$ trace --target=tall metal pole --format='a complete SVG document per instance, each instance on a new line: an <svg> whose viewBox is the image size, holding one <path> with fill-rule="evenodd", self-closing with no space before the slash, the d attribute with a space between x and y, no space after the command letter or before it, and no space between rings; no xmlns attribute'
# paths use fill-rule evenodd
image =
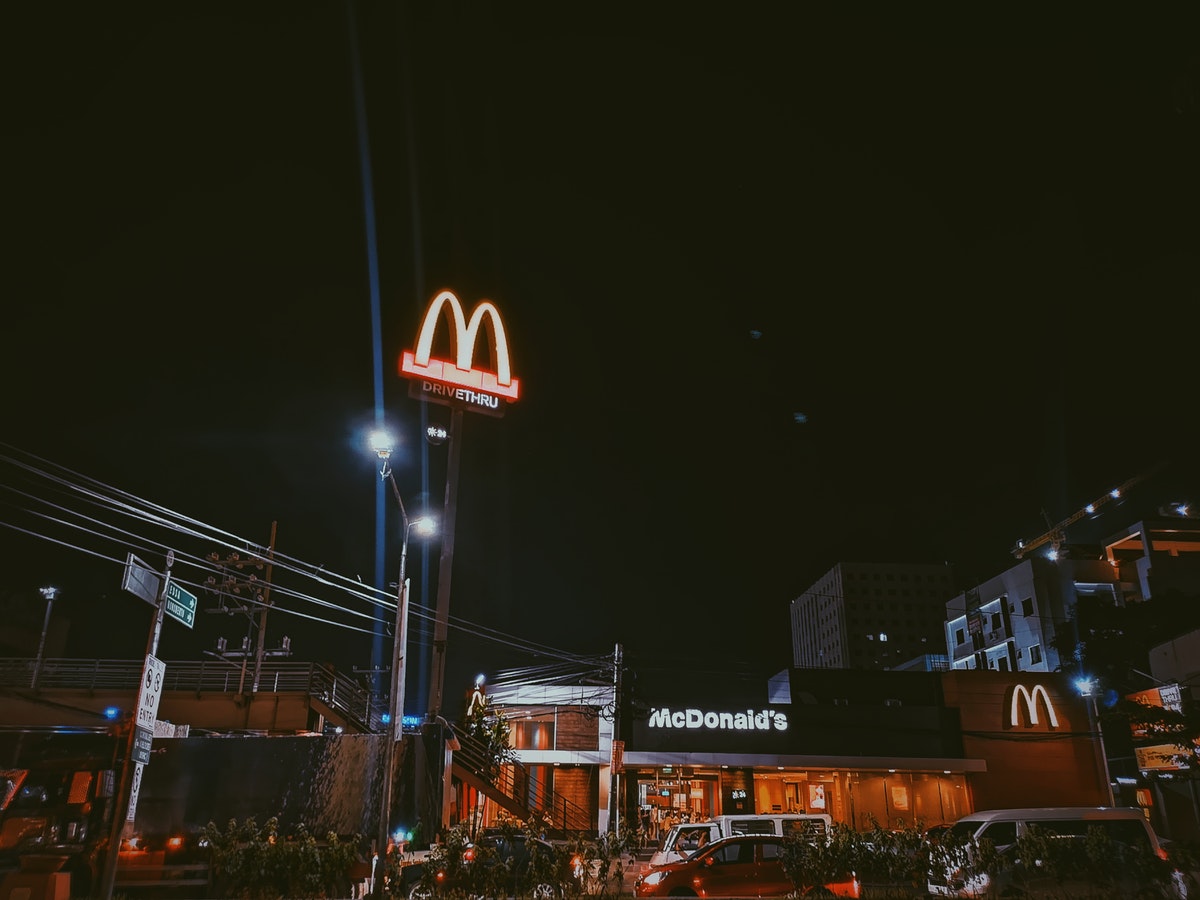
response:
<svg viewBox="0 0 1200 900"><path fill-rule="evenodd" d="M41 633L31 684L31 690L36 692L38 688L38 683L42 666L47 635L51 619L51 612L58 589L54 587L44 587L39 589L41 594L45 597L47 602L43 627Z"/></svg>
<svg viewBox="0 0 1200 900"><path fill-rule="evenodd" d="M377 840L374 880L374 896L381 899L384 895L384 883L386 878L394 773L395 747L403 738L404 689L406 677L405 654L407 638L408 587L406 579L406 563L410 526L405 506L391 470L385 461L384 475L389 479L400 510L402 523L402 539L397 600L397 609L391 665L391 688L389 700L389 731L385 737L383 782Z"/></svg>
<svg viewBox="0 0 1200 900"><path fill-rule="evenodd" d="M452 411L449 431L448 462L438 576L438 587L431 673L431 683L428 708L428 721L434 722L441 713L444 689L445 657L448 623L448 615L454 545L457 493L460 466L463 413L462 409L455 407Z"/></svg>
<svg viewBox="0 0 1200 900"><path fill-rule="evenodd" d="M1105 784L1105 792L1109 806L1114 806L1115 802L1106 749L1103 738L1103 730L1096 700L1095 692L1089 694L1088 699L1089 718L1094 726L1093 736L1101 764L1101 768Z"/></svg>
<svg viewBox="0 0 1200 900"><path fill-rule="evenodd" d="M131 799L136 764L132 761L137 730L132 719L127 722L128 733L124 759L122 764L120 785L113 798L112 820L98 897L112 898L119 858L119 850L126 824L131 828L133 823L126 820L125 815ZM142 678L144 684L149 668L149 658L156 655L163 625L166 602L166 593L170 578L174 557L173 551L167 551L166 567L148 639Z"/></svg>

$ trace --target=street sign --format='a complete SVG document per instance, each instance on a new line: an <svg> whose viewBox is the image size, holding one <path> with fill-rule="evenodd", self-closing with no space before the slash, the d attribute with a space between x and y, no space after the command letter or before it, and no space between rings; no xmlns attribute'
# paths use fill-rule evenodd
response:
<svg viewBox="0 0 1200 900"><path fill-rule="evenodd" d="M127 556L126 565L122 580L122 590L128 592L152 605L157 606L163 577L152 569L130 552Z"/></svg>
<svg viewBox="0 0 1200 900"><path fill-rule="evenodd" d="M128 807L126 818L127 822L131 823L135 821L137 804L140 791L140 786L143 773L143 764L139 762L135 764L132 777L130 801Z"/></svg>
<svg viewBox="0 0 1200 900"><path fill-rule="evenodd" d="M132 754L132 758L136 763L145 764L149 762L154 731L140 726L135 726L135 730Z"/></svg>
<svg viewBox="0 0 1200 900"><path fill-rule="evenodd" d="M198 598L175 582L168 581L166 591L165 613L191 629L194 624L195 615L198 605Z"/></svg>
<svg viewBox="0 0 1200 900"><path fill-rule="evenodd" d="M153 734L165 673L165 663L151 655L147 655L144 666L142 682L139 693L135 725L148 731Z"/></svg>

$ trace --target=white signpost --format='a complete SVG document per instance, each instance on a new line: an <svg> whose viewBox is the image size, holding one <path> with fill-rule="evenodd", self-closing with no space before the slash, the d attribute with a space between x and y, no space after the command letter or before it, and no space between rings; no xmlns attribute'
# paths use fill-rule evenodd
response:
<svg viewBox="0 0 1200 900"><path fill-rule="evenodd" d="M135 754L134 768L132 778L130 800L126 818L127 822L134 822L144 764L148 761L149 749L153 736L158 708L164 683L165 663L148 653L145 660L135 719L133 724L137 732L132 746Z"/></svg>
<svg viewBox="0 0 1200 900"><path fill-rule="evenodd" d="M165 672L165 663L148 654L144 665L142 682L139 694L135 724L140 727L146 728L153 734L154 725L161 696Z"/></svg>
<svg viewBox="0 0 1200 900"><path fill-rule="evenodd" d="M135 820L136 810L144 766L141 762L135 764L132 777L131 788L130 801L126 818L127 823L133 823Z"/></svg>

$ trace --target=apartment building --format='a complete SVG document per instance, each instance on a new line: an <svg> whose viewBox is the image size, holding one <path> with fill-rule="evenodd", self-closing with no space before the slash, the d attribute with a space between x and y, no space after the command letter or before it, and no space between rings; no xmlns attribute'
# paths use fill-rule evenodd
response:
<svg viewBox="0 0 1200 900"><path fill-rule="evenodd" d="M955 596L945 606L945 644L953 669L989 669L999 671L1055 672L1064 662L1055 646L1059 635L1068 635L1072 646L1078 639L1069 632L1074 628L1073 609L1082 596L1099 595L1112 604L1125 602L1114 567L1104 560L1060 558L1054 561L1043 556L1030 556L998 575Z"/></svg>
<svg viewBox="0 0 1200 900"><path fill-rule="evenodd" d="M947 600L954 595L953 571L949 564L843 563L834 566L790 604L793 662L796 668L844 668L881 670L901 667L916 658L945 653L944 619Z"/></svg>

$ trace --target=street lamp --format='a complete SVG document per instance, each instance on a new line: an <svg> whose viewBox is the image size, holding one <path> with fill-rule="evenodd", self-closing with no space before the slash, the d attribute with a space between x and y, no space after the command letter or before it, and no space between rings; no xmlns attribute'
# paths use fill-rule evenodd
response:
<svg viewBox="0 0 1200 900"><path fill-rule="evenodd" d="M31 684L31 691L37 691L47 635L51 619L52 606L59 589L52 586L47 586L39 589L39 591L47 601L44 622L40 637Z"/></svg>
<svg viewBox="0 0 1200 900"><path fill-rule="evenodd" d="M1103 732L1096 699L1099 688L1098 683L1093 679L1084 677L1075 680L1075 686L1087 702L1089 722L1098 753L1100 757L1108 802L1108 806L1114 806L1115 802L1107 755L1103 739Z"/></svg>
<svg viewBox="0 0 1200 900"><path fill-rule="evenodd" d="M398 582L397 607L391 668L392 681L389 699L388 726L389 734L384 747L384 774L377 845L374 887L375 897L383 897L389 838L395 747L403 738L403 720L408 608L408 588L406 574L406 562L410 531L414 530L423 535L433 534L434 521L426 516L410 521L390 464L393 441L385 432L377 431L372 436L370 445L382 462L380 476L389 481L400 510L402 529L402 540Z"/></svg>

